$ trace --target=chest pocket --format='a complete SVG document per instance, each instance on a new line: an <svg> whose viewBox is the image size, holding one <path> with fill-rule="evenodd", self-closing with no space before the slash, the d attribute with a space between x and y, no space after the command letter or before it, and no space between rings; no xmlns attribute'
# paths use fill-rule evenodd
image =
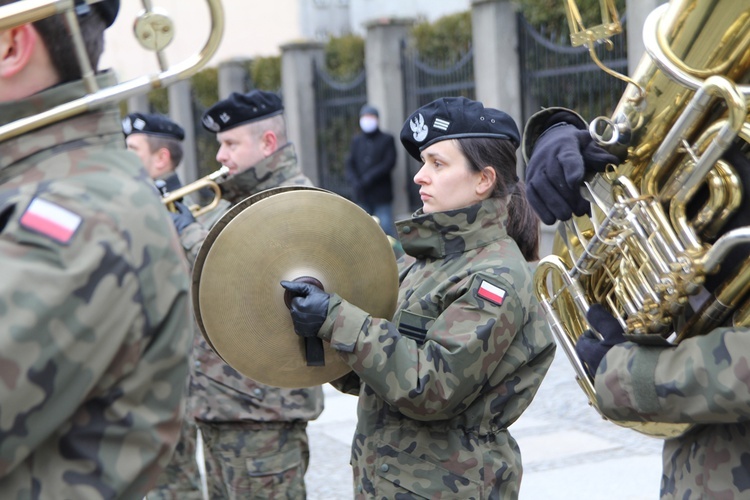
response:
<svg viewBox="0 0 750 500"><path fill-rule="evenodd" d="M404 336L415 340L420 346L425 343L427 331L431 328L436 318L420 315L405 310L400 312L397 322L399 332Z"/></svg>

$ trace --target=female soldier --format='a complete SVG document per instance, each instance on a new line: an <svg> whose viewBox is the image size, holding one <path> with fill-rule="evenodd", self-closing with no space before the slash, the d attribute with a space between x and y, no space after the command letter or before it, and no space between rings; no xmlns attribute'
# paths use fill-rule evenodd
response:
<svg viewBox="0 0 750 500"><path fill-rule="evenodd" d="M396 226L406 254L399 260L400 282L398 309L392 320L373 317L337 296L305 283L281 282L294 295L291 311L296 333L302 336L319 336L341 353L354 372L333 383L342 391L359 394L358 423L351 453L356 497L396 498L413 495L430 498L517 498L522 472L520 450L508 430L532 400L553 359L555 346L532 290L532 277L527 261L537 259L539 231L538 221L526 201L522 185L515 173L519 132L513 120L506 114L465 98L441 98L415 111L402 128L401 141L411 156L425 163L413 180L419 185L423 208Z"/></svg>

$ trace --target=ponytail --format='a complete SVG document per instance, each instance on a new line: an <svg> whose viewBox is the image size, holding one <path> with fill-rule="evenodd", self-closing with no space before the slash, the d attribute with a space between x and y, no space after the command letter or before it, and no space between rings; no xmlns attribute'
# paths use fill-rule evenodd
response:
<svg viewBox="0 0 750 500"><path fill-rule="evenodd" d="M525 183L519 179L516 183L510 196L507 208L509 214L507 228L508 234L515 240L526 260L530 262L539 260L540 232L540 226L538 217L529 204L525 192Z"/></svg>
<svg viewBox="0 0 750 500"><path fill-rule="evenodd" d="M492 166L496 173L496 184L492 196L500 198L508 198L507 209L508 213L507 230L508 235L516 242L526 261L535 261L539 259L540 232L539 218L528 203L525 193L525 184L516 176L516 147L508 140L493 138L463 138L457 140L459 147L474 169L480 171L485 166Z"/></svg>

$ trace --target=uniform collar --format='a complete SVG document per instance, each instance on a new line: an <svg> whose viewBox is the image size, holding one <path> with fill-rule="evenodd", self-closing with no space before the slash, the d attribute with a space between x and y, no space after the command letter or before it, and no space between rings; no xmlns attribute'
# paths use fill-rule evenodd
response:
<svg viewBox="0 0 750 500"><path fill-rule="evenodd" d="M67 83L57 85L22 99L12 102L0 103L0 125L5 125L19 119L33 116L57 106L85 96L86 90L82 79ZM114 74L110 71L104 71L95 77L100 88L110 87L117 83Z"/></svg>
<svg viewBox="0 0 750 500"><path fill-rule="evenodd" d="M0 170L5 176L13 166L33 155L55 148L64 148L69 144L85 139L89 142L93 136L112 141L112 136L119 134L118 139L124 147L118 108L113 104L103 108L102 111L85 113L59 121L25 134L10 139L0 143ZM86 95L86 89L82 81L79 80L50 88L21 100L0 104L0 124L5 125L22 118L27 118ZM96 77L101 89L116 84L114 73L104 72Z"/></svg>
<svg viewBox="0 0 750 500"><path fill-rule="evenodd" d="M507 209L505 199L490 198L477 204L455 210L425 214L420 209L409 219L397 222L397 228L400 241L406 253L417 258L443 258L450 255L458 254L485 246L506 236Z"/></svg>

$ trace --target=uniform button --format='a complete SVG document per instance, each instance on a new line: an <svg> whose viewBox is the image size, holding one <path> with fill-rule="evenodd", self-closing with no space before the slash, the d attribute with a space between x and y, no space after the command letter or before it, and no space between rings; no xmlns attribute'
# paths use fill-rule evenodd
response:
<svg viewBox="0 0 750 500"><path fill-rule="evenodd" d="M411 232L411 228L410 226L406 226L402 228L403 233L408 234Z"/></svg>
<svg viewBox="0 0 750 500"><path fill-rule="evenodd" d="M259 388L257 388L253 391L256 396L261 397L263 394L263 390Z"/></svg>
<svg viewBox="0 0 750 500"><path fill-rule="evenodd" d="M200 367L201 364L200 361L195 361L194 363L195 367L198 367L196 368Z"/></svg>
<svg viewBox="0 0 750 500"><path fill-rule="evenodd" d="M382 472L387 472L389 470L389 466L386 464L382 464L380 468Z"/></svg>

